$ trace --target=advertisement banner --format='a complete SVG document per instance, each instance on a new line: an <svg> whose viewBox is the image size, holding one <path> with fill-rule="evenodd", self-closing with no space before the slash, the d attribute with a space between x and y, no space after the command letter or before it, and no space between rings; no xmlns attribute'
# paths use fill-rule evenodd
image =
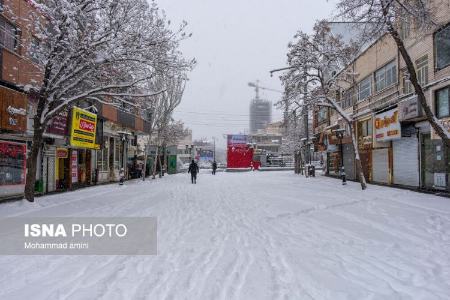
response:
<svg viewBox="0 0 450 300"><path fill-rule="evenodd" d="M76 150L72 150L70 162L71 176L71 182L73 183L77 183L78 181L78 159L77 152Z"/></svg>
<svg viewBox="0 0 450 300"><path fill-rule="evenodd" d="M77 107L73 107L72 112L72 116L70 138L70 144L77 147L93 149L97 149L99 147L95 143L96 130L97 122L97 115Z"/></svg>
<svg viewBox="0 0 450 300"><path fill-rule="evenodd" d="M212 150L206 150L202 149L201 151L200 149L200 155L199 160L205 162L212 162L214 159L214 151Z"/></svg>
<svg viewBox="0 0 450 300"><path fill-rule="evenodd" d="M381 142L389 141L399 139L401 138L401 126L399 120L399 115L398 108L397 108L375 115L375 135L376 141Z"/></svg>
<svg viewBox="0 0 450 300"><path fill-rule="evenodd" d="M227 144L228 146L241 145L246 145L248 142L248 136L239 134L240 135L228 135L227 138Z"/></svg>

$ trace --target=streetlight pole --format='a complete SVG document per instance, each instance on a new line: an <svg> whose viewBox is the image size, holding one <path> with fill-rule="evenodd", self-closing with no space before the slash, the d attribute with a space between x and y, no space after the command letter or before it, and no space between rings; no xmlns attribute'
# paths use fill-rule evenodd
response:
<svg viewBox="0 0 450 300"><path fill-rule="evenodd" d="M215 137L213 137L213 161L216 161L216 148L215 141Z"/></svg>
<svg viewBox="0 0 450 300"><path fill-rule="evenodd" d="M342 180L342 185L346 185L346 177L344 165L343 152L343 146L342 141L345 129L337 129L333 131L335 132L335 133L340 142L340 163L341 167L340 169Z"/></svg>

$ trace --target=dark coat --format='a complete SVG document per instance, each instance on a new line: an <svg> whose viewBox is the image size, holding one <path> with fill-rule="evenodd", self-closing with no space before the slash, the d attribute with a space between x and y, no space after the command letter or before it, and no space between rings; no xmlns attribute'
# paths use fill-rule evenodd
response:
<svg viewBox="0 0 450 300"><path fill-rule="evenodd" d="M215 162L213 162L212 167L213 169L217 169L217 163Z"/></svg>
<svg viewBox="0 0 450 300"><path fill-rule="evenodd" d="M192 162L191 163L189 166L188 173L195 174L199 173L199 168L197 164L198 163Z"/></svg>

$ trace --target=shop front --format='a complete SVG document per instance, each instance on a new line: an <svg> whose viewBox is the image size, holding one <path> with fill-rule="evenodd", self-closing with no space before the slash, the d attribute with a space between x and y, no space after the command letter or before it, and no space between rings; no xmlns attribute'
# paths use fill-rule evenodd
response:
<svg viewBox="0 0 450 300"><path fill-rule="evenodd" d="M401 139L401 128L399 118L399 112L398 107L395 107L376 114L374 123L375 127L374 132L375 139L373 144L372 163L372 181L378 183L389 184L393 183L393 150L392 146L393 142Z"/></svg>
<svg viewBox="0 0 450 300"><path fill-rule="evenodd" d="M27 103L28 105L27 95L4 87L0 87L0 197L9 197L23 194L25 185L26 171L27 139L26 131L27 129Z"/></svg>
<svg viewBox="0 0 450 300"><path fill-rule="evenodd" d="M373 121L372 117L367 117L357 121L357 132L358 148L361 161L362 169L364 175L367 182L372 182L372 161L373 127ZM356 174L358 174L360 170L356 169Z"/></svg>
<svg viewBox="0 0 450 300"><path fill-rule="evenodd" d="M0 140L0 197L5 197L24 193L26 172L26 144L24 143L9 142Z"/></svg>
<svg viewBox="0 0 450 300"><path fill-rule="evenodd" d="M423 119L423 114L416 96L414 96L399 103L399 119L401 126L401 138L392 141L393 157L393 184L417 188L420 186L420 144L419 140L420 132L420 127L417 126L417 120Z"/></svg>
<svg viewBox="0 0 450 300"><path fill-rule="evenodd" d="M94 173L92 167L92 150L97 150L101 147L97 143L96 137L97 129L97 115L89 111L73 106L71 114L70 145L69 154L69 174L68 178L70 182L69 187L71 189L92 184L92 174Z"/></svg>
<svg viewBox="0 0 450 300"><path fill-rule="evenodd" d="M47 141L51 140L53 143L46 143L44 146L42 166L42 181L43 185L42 192L47 193L59 190L65 190L69 187L67 182L64 178L66 172L63 167L68 165L68 151L66 141L68 134L68 111L64 110L51 119L43 136L46 137Z"/></svg>
<svg viewBox="0 0 450 300"><path fill-rule="evenodd" d="M56 149L56 155L55 170L56 168L55 176L56 180L55 189L59 191L67 190L70 185L70 178L69 180L70 172L70 162L69 149L60 147Z"/></svg>

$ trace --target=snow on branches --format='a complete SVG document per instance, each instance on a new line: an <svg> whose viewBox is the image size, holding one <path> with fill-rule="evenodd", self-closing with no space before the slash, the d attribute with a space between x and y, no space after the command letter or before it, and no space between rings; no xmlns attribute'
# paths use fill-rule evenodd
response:
<svg viewBox="0 0 450 300"><path fill-rule="evenodd" d="M43 80L32 87L39 95L38 126L43 126L58 112L77 100L106 98L118 101L123 98L150 96L157 94L164 90L143 89L144 84L158 73L180 68L189 69L191 62L184 61L177 49L179 41L185 37L183 25L178 32L169 31L166 21L155 4L150 5L144 0L46 0L36 3L37 10L31 15L33 30L41 42L33 49L42 67ZM137 86L141 92L136 93ZM44 22L42 16L46 16Z"/></svg>
<svg viewBox="0 0 450 300"><path fill-rule="evenodd" d="M336 75L338 71L344 68L355 56L358 50L353 44L347 44L343 42L341 36L333 34L326 21L320 21L315 24L312 35L302 32L298 32L288 47L287 61L290 68L288 72L280 78L285 88L285 101L290 101L295 103L299 107L307 108L328 107L334 109L348 125L353 144L356 162L361 170L360 162L355 133L353 129L353 117L342 108L336 98L336 93L340 91L339 83L344 79ZM365 178L360 170L359 178L363 190L366 188Z"/></svg>
<svg viewBox="0 0 450 300"><path fill-rule="evenodd" d="M450 145L450 133L444 126L441 121L437 119L425 97L424 89L421 85L417 76L417 72L416 67L405 43L408 38L412 38L419 39L426 35L430 34L442 25L438 17L440 8L448 5L448 0L339 0L337 4L338 13L337 17L344 20L361 24L364 29L359 39L360 46L370 40L376 40L383 34L389 34L395 42L399 52L405 63L409 76L409 80L414 88L416 94L427 119L440 138L448 145Z"/></svg>

